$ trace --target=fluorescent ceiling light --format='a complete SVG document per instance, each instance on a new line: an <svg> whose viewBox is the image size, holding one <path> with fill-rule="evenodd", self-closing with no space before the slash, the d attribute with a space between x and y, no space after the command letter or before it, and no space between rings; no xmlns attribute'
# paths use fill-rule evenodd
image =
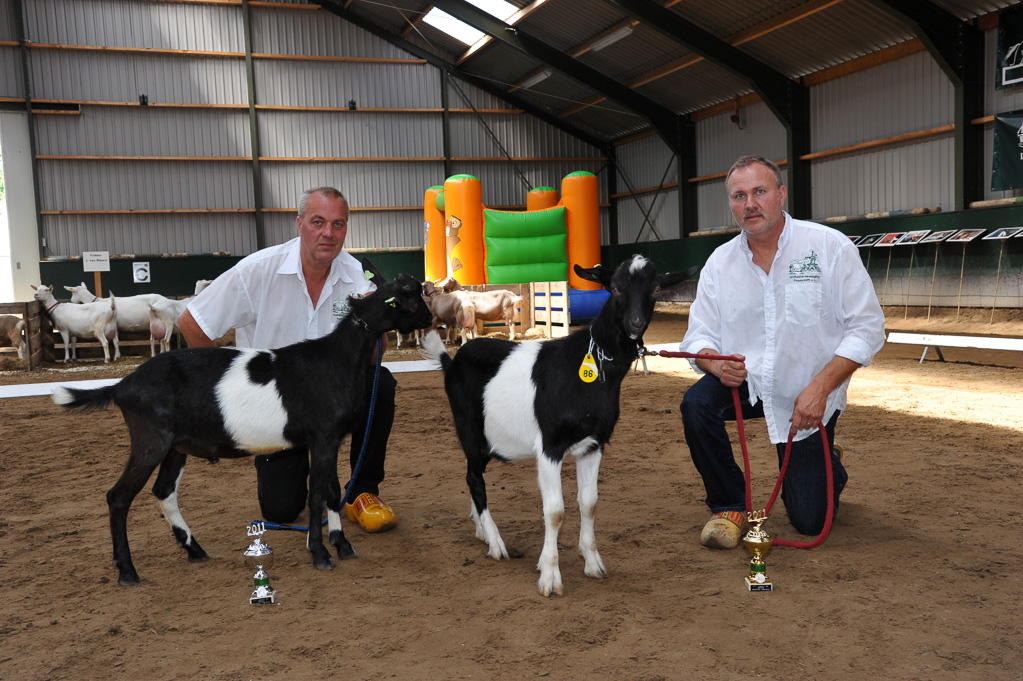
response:
<svg viewBox="0 0 1023 681"><path fill-rule="evenodd" d="M589 45L590 49L595 51L603 49L616 42L628 36L633 32L633 28L631 24L627 24L594 41Z"/></svg>
<svg viewBox="0 0 1023 681"><path fill-rule="evenodd" d="M517 88L527 89L536 85L551 76L553 72L551 68L543 68L518 84Z"/></svg>
<svg viewBox="0 0 1023 681"><path fill-rule="evenodd" d="M433 7L424 17L423 21L444 32L467 45L471 45L484 37L483 33L443 11ZM471 4L503 21L506 20L518 11L516 7L503 0L468 0Z"/></svg>

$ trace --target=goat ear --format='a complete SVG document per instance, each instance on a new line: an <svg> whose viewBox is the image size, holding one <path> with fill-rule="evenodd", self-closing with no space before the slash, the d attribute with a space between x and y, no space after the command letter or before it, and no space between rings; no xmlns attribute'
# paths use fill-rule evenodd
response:
<svg viewBox="0 0 1023 681"><path fill-rule="evenodd" d="M372 275L372 279L375 284L379 286L387 282L386 277L373 265L369 259L364 257L361 260L364 269Z"/></svg>
<svg viewBox="0 0 1023 681"><path fill-rule="evenodd" d="M699 268L698 266L694 266L688 269L669 273L659 276L660 286L664 288L672 286L683 281L691 279L697 272Z"/></svg>
<svg viewBox="0 0 1023 681"><path fill-rule="evenodd" d="M579 265L575 263L574 268L575 273L581 278L598 283L610 290L614 272L599 265L592 268L583 268Z"/></svg>

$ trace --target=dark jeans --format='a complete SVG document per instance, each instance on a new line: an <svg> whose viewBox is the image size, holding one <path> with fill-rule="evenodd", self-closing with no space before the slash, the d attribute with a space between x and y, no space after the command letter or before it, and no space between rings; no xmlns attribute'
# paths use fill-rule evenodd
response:
<svg viewBox="0 0 1023 681"><path fill-rule="evenodd" d="M721 384L718 378L706 373L685 393L680 407L685 437L694 463L703 480L707 494L706 502L712 512L729 511L745 511L745 479L743 470L735 460L724 422L737 419L731 389ZM807 438L792 443L789 465L783 483L781 495L790 523L800 534L815 535L820 534L826 520L827 504L826 470L821 435L815 432ZM841 412L837 412L825 426L832 460L834 496L834 509L838 510L840 494L849 477L834 451L834 428ZM764 417L762 400L755 405L749 405L748 385L744 382L739 389L743 420ZM787 444L776 444L780 470ZM770 490L764 490L763 503L769 499Z"/></svg>
<svg viewBox="0 0 1023 681"><path fill-rule="evenodd" d="M254 458L257 476L257 494L263 519L276 523L289 523L295 520L307 504L307 481L309 470L309 454L305 445ZM384 479L384 463L387 444L394 418L396 382L389 370L381 366L378 382L376 403L366 449L358 476L352 483L348 499L349 504L361 493L379 494L379 483ZM360 418L351 438L350 465L354 472L364 438L367 413ZM365 388L365 403L368 407L372 392L373 374L371 370Z"/></svg>

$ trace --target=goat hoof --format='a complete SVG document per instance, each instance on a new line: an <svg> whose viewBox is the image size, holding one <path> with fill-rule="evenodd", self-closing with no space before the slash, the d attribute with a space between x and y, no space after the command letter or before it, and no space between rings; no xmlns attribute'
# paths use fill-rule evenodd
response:
<svg viewBox="0 0 1023 681"><path fill-rule="evenodd" d="M331 531L329 537L329 542L335 547L339 559L341 560L354 557L356 555L353 547L344 535L342 531Z"/></svg>
<svg viewBox="0 0 1023 681"><path fill-rule="evenodd" d="M525 555L521 551L514 549L507 549L509 558L518 559L523 557Z"/></svg>
<svg viewBox="0 0 1023 681"><path fill-rule="evenodd" d="M313 552L313 561L315 569L324 570L332 570L333 564L329 555L325 549L321 546L318 551Z"/></svg>
<svg viewBox="0 0 1023 681"><path fill-rule="evenodd" d="M128 570L122 569L119 576L118 581L119 585L124 586L136 586L140 584L140 579L137 573L133 570Z"/></svg>
<svg viewBox="0 0 1023 681"><path fill-rule="evenodd" d="M196 542L193 536L190 542L184 545L184 547L187 552L189 562L203 562L208 560L208 555L203 548Z"/></svg>

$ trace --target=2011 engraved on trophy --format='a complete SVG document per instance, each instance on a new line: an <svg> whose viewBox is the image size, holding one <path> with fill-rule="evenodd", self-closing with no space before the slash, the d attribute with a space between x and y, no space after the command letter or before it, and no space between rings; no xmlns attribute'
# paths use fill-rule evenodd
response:
<svg viewBox="0 0 1023 681"><path fill-rule="evenodd" d="M766 564L764 559L772 546L773 540L770 535L760 527L767 519L766 510L746 513L751 526L743 540L743 544L748 552L752 555L749 574L745 579L746 584L749 591L773 591L773 585L766 573Z"/></svg>
<svg viewBox="0 0 1023 681"><path fill-rule="evenodd" d="M249 525L247 535L254 538L252 542L244 551L244 557L247 565L256 571L253 577L255 587L250 597L250 604L274 604L276 592L270 584L268 575L264 568L272 567L273 559L273 550L260 540L266 529L264 523L254 523Z"/></svg>

